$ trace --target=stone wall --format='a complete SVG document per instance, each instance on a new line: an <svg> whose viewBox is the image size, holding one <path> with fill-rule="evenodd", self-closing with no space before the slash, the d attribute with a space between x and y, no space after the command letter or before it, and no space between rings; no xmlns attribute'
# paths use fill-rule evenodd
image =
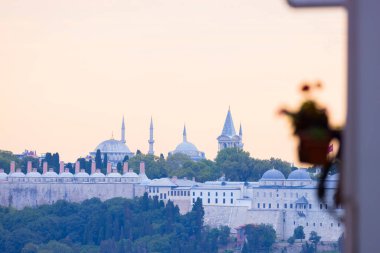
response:
<svg viewBox="0 0 380 253"><path fill-rule="evenodd" d="M28 206L31 207L46 204L51 204L59 200L66 200L72 202L80 202L95 197L104 200L110 199L115 197L132 198L136 196L142 196L145 191L145 187L138 184L128 183L24 183L15 183L5 182L0 184L0 206L11 206L17 209L21 209Z"/></svg>

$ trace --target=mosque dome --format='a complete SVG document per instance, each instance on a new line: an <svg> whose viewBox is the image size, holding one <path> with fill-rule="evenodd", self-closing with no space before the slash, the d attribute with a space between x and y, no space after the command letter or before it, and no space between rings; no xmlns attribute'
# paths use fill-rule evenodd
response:
<svg viewBox="0 0 380 253"><path fill-rule="evenodd" d="M107 174L107 177L121 177L121 174L117 172L112 172L109 174Z"/></svg>
<svg viewBox="0 0 380 253"><path fill-rule="evenodd" d="M271 169L265 172L260 180L285 180L285 177L281 171L280 173L280 171L273 168L274 169Z"/></svg>
<svg viewBox="0 0 380 253"><path fill-rule="evenodd" d="M96 172L92 174L91 177L104 177L106 176L102 173L100 172Z"/></svg>
<svg viewBox="0 0 380 253"><path fill-rule="evenodd" d="M187 138L186 127L184 127L183 134L183 141L179 144L177 146L174 151L170 152L169 155L172 155L177 153L181 153L187 155L192 159L194 160L198 160L205 159L205 155L204 152L199 151L197 147L193 144L191 142L187 141Z"/></svg>
<svg viewBox="0 0 380 253"><path fill-rule="evenodd" d="M112 152L123 153L131 153L131 152L125 143L122 142L114 139L110 139L102 142L96 147L95 152L99 149L102 153L108 153Z"/></svg>
<svg viewBox="0 0 380 253"><path fill-rule="evenodd" d="M289 174L288 179L289 180L311 180L310 174L305 170L307 169L298 169L293 171Z"/></svg>

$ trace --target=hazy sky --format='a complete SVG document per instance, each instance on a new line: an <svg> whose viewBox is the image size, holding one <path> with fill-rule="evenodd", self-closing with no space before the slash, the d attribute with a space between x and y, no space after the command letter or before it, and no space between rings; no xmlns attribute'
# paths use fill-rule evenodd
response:
<svg viewBox="0 0 380 253"><path fill-rule="evenodd" d="M121 117L125 116L127 145L134 152L138 149L148 151L149 121L153 115L155 129L156 153L168 154L182 139L182 128L186 121L188 139L213 160L217 151L217 137L221 132L227 111L230 105L236 128L242 123L244 148L254 157L263 158L278 157L295 163L295 144L288 122L275 114L278 108L285 103L294 106L300 101L299 82L306 80L323 80L325 88L319 97L329 106L329 111L335 123L341 123L345 121L346 65L346 13L339 9L295 10L287 6L285 0L121 0L61 1L39 0L27 1L1 0L0 6L0 148L18 153L27 148L39 152L59 152L63 160L71 161L92 151L102 140L109 139L113 130L115 138L120 138Z"/></svg>

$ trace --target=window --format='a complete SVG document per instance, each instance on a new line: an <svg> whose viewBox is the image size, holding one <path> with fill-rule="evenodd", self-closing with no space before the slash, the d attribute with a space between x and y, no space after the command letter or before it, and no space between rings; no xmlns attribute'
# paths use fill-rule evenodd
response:
<svg viewBox="0 0 380 253"><path fill-rule="evenodd" d="M225 199L223 199L223 204L225 204Z"/></svg>
<svg viewBox="0 0 380 253"><path fill-rule="evenodd" d="M200 196L203 196L203 194L204 193L200 192Z"/></svg>
<svg viewBox="0 0 380 253"><path fill-rule="evenodd" d="M233 192L231 192L231 197L233 197Z"/></svg>
<svg viewBox="0 0 380 253"><path fill-rule="evenodd" d="M293 207L293 204L290 204L290 209L294 208Z"/></svg>
<svg viewBox="0 0 380 253"><path fill-rule="evenodd" d="M263 203L263 208L265 208L265 203Z"/></svg>
<svg viewBox="0 0 380 253"><path fill-rule="evenodd" d="M257 206L257 208L260 208L260 203L258 203Z"/></svg>
<svg viewBox="0 0 380 253"><path fill-rule="evenodd" d="M333 227L333 223L331 223L331 227Z"/></svg>
<svg viewBox="0 0 380 253"><path fill-rule="evenodd" d="M225 197L225 192L223 192L223 197Z"/></svg>
<svg viewBox="0 0 380 253"><path fill-rule="evenodd" d="M279 194L277 192L277 197L279 197Z"/></svg>
<svg viewBox="0 0 380 253"><path fill-rule="evenodd" d="M320 205L320 209L323 209L323 205L321 203Z"/></svg>
<svg viewBox="0 0 380 253"><path fill-rule="evenodd" d="M309 209L312 209L312 204L309 204Z"/></svg>
<svg viewBox="0 0 380 253"><path fill-rule="evenodd" d="M315 223L313 223L314 228L315 227Z"/></svg>
<svg viewBox="0 0 380 253"><path fill-rule="evenodd" d="M210 192L208 192L208 196L210 196Z"/></svg>
<svg viewBox="0 0 380 253"><path fill-rule="evenodd" d="M195 196L195 192L193 192L193 196Z"/></svg>
<svg viewBox="0 0 380 253"><path fill-rule="evenodd" d="M157 186L156 190L158 194L159 192L159 188Z"/></svg>
<svg viewBox="0 0 380 253"><path fill-rule="evenodd" d="M208 203L210 203L210 198L208 198Z"/></svg>
<svg viewBox="0 0 380 253"><path fill-rule="evenodd" d="M233 204L233 199L232 200L231 198L230 203Z"/></svg>
<svg viewBox="0 0 380 253"><path fill-rule="evenodd" d="M188 196L190 196L190 191L188 191Z"/></svg>
<svg viewBox="0 0 380 253"><path fill-rule="evenodd" d="M340 227L340 223L338 223L338 227Z"/></svg>
<svg viewBox="0 0 380 253"><path fill-rule="evenodd" d="M328 205L326 203L325 205L325 209L328 209Z"/></svg>
<svg viewBox="0 0 380 253"><path fill-rule="evenodd" d="M322 227L322 223L320 223L321 228Z"/></svg>
<svg viewBox="0 0 380 253"><path fill-rule="evenodd" d="M308 222L307 221L306 226L308 226Z"/></svg>
<svg viewBox="0 0 380 253"><path fill-rule="evenodd" d="M162 193L160 193L160 199L162 199Z"/></svg>
<svg viewBox="0 0 380 253"><path fill-rule="evenodd" d="M167 196L165 192L164 194L164 198L165 200Z"/></svg>
<svg viewBox="0 0 380 253"><path fill-rule="evenodd" d="M175 190L174 192L174 196L176 196L177 195Z"/></svg>
<svg viewBox="0 0 380 253"><path fill-rule="evenodd" d="M151 187L149 187L149 193L151 193Z"/></svg>
<svg viewBox="0 0 380 253"><path fill-rule="evenodd" d="M294 220L294 225L296 225L296 222Z"/></svg>
<svg viewBox="0 0 380 253"><path fill-rule="evenodd" d="M215 201L216 205L218 202L218 198L216 198Z"/></svg>
<svg viewBox="0 0 380 253"><path fill-rule="evenodd" d="M193 198L192 201L192 203L195 203L195 198Z"/></svg>
<svg viewBox="0 0 380 253"><path fill-rule="evenodd" d="M218 196L218 192L215 192L215 196Z"/></svg>
<svg viewBox="0 0 380 253"><path fill-rule="evenodd" d="M279 203L277 203L277 208L279 208Z"/></svg>
<svg viewBox="0 0 380 253"><path fill-rule="evenodd" d="M269 210L271 208L271 204L269 202L268 206Z"/></svg>
<svg viewBox="0 0 380 253"><path fill-rule="evenodd" d="M155 187L153 187L153 193L155 193Z"/></svg>
<svg viewBox="0 0 380 253"><path fill-rule="evenodd" d="M287 208L287 204L284 204L284 208Z"/></svg>

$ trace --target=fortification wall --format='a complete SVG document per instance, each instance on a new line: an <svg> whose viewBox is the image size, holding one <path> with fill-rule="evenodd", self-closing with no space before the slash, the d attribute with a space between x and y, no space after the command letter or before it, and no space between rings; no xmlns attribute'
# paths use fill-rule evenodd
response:
<svg viewBox="0 0 380 253"><path fill-rule="evenodd" d="M145 187L138 184L128 183L24 183L15 183L5 182L0 184L0 206L11 206L17 209L21 209L25 207L32 207L44 204L51 204L59 200L66 200L72 202L80 202L95 197L104 200L110 199L115 197L132 198L136 196L142 196L145 191Z"/></svg>
<svg viewBox="0 0 380 253"><path fill-rule="evenodd" d="M205 216L204 220L206 224L212 227L217 227L224 225L231 227L233 229L246 224L271 224L276 231L277 237L280 240L286 240L292 236L295 228L300 225L304 227L304 231L307 239L309 236L311 231L316 231L321 236L323 241L337 241L340 236L343 232L343 227L340 223L338 227L339 221L325 211L320 211L308 212L305 217L300 217L296 210L287 211L281 210L259 210L249 209L246 207L236 207L214 206L205 206Z"/></svg>

